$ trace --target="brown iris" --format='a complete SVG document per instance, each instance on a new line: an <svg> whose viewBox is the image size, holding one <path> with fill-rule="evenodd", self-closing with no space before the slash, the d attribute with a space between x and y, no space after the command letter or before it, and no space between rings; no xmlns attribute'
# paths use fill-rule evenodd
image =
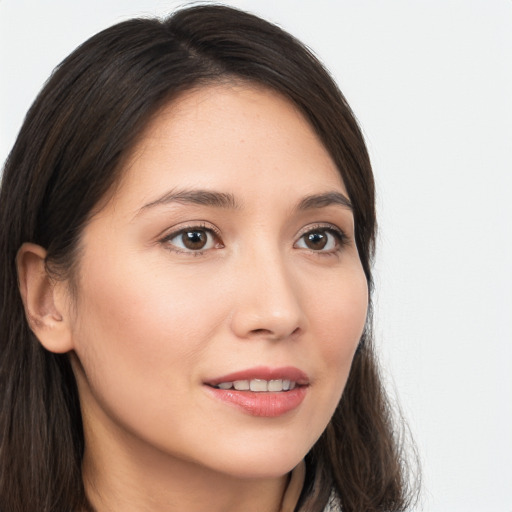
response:
<svg viewBox="0 0 512 512"><path fill-rule="evenodd" d="M317 231L313 232L304 235L305 243L307 247L313 250L319 250L323 249L326 245L328 241L328 237L326 232L321 232Z"/></svg>
<svg viewBox="0 0 512 512"><path fill-rule="evenodd" d="M198 250L203 249L206 244L208 240L207 235L205 231L196 230L192 230L183 232L181 236L183 244L187 249L194 250Z"/></svg>

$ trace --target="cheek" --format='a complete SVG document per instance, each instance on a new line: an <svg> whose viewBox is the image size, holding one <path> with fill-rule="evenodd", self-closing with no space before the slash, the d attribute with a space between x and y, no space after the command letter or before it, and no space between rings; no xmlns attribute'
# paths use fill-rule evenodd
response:
<svg viewBox="0 0 512 512"><path fill-rule="evenodd" d="M366 320L368 303L366 282L348 289L350 293L338 293L337 299L330 304L325 304L324 312L325 324L325 336L328 341L325 344L325 350L332 355L334 361L344 361L352 356L356 349L363 332Z"/></svg>
<svg viewBox="0 0 512 512"><path fill-rule="evenodd" d="M334 408L339 400L349 374L353 358L365 326L368 306L368 289L366 279L362 270L356 267L353 272L347 272L343 279L338 281L339 285L330 285L325 287L325 293L316 295L315 300L311 302L311 313L312 328L317 344L318 355L321 359L323 365L325 378L329 381L329 392Z"/></svg>
<svg viewBox="0 0 512 512"><path fill-rule="evenodd" d="M74 329L75 350L82 364L90 387L97 392L117 401L122 400L132 403L139 397L141 403L161 403L162 395L173 396L195 377L194 364L206 349L217 319L215 310L205 307L210 301L198 290L191 294L189 280L173 276L173 280L156 265L122 265L123 259L118 257L114 266L105 261L94 267L96 272L88 272L80 290L78 314Z"/></svg>
<svg viewBox="0 0 512 512"><path fill-rule="evenodd" d="M142 350L151 347L158 351L158 346L162 345L162 351L170 344L174 345L173 350L186 351L188 347L194 347L194 335L201 326L198 321L209 314L202 305L208 302L208 298L199 286L195 287L186 274L182 276L177 272L171 272L157 263L139 258L114 257L111 262L104 262L103 266L96 266L93 272L86 272L79 299L82 318L87 319L87 326L82 322L82 327L86 330L93 328L103 332L108 339L113 341L117 340L125 349ZM189 343L182 343L183 339L187 339Z"/></svg>

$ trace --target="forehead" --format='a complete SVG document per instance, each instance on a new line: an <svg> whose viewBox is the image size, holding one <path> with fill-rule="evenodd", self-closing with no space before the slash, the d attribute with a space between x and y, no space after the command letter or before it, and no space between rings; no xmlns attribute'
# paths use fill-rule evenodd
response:
<svg viewBox="0 0 512 512"><path fill-rule="evenodd" d="M220 188L235 192L249 186L254 191L285 183L306 189L335 188L347 194L339 171L316 133L296 106L277 92L255 85L243 83L210 85L186 91L159 110L148 124L126 162L118 193L127 187L142 194L158 193L164 185L172 186L173 182L183 187Z"/></svg>

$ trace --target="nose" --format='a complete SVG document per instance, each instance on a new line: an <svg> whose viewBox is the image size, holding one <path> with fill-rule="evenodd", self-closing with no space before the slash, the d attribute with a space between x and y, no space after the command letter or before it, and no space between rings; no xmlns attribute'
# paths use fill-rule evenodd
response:
<svg viewBox="0 0 512 512"><path fill-rule="evenodd" d="M298 334L305 329L306 319L300 292L300 284L291 274L289 266L279 256L267 257L257 257L253 254L250 261L240 265L237 272L236 287L233 310L231 320L231 327L236 336L243 339L262 338L273 340L282 340Z"/></svg>

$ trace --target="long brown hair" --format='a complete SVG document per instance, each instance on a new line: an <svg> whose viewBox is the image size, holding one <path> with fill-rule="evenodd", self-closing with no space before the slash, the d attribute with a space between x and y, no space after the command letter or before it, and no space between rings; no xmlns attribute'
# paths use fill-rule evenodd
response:
<svg viewBox="0 0 512 512"><path fill-rule="evenodd" d="M306 47L281 29L253 15L226 7L209 5L184 8L165 20L135 19L115 25L88 40L59 65L29 111L4 169L0 199L0 506L1 512L63 512L88 509L81 474L81 462L84 444L78 392L68 356L50 353L41 346L27 325L18 287L15 263L16 252L24 242L33 242L47 248L47 270L58 279L72 276L81 231L98 203L118 181L124 159L151 117L181 91L221 80L237 79L257 83L277 91L301 109L337 165L353 205L358 250L370 289L372 285L371 267L376 231L373 175L364 141L352 111L328 73ZM306 481L297 510L319 512L334 494L345 512L406 510L408 503L408 479L391 410L382 387L372 345L370 307L366 328L355 356L348 382L337 410L323 435L306 457Z"/></svg>

